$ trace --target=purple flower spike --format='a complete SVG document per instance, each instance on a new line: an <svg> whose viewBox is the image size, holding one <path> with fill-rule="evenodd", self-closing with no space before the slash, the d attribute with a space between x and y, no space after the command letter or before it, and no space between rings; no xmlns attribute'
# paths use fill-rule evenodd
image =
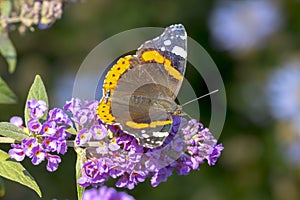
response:
<svg viewBox="0 0 300 200"><path fill-rule="evenodd" d="M38 165L46 159L48 159L47 170L51 172L57 170L58 166L62 159L57 155L53 155L48 153L53 152L59 154L65 154L67 151L67 139L72 135L66 131L66 127L73 126L73 123L66 113L65 115L63 109L55 108L49 111L46 119L40 119L44 115L48 108L45 101L39 101L32 99L27 102L27 106L30 112L30 120L27 122L28 134L31 138L22 140L21 145L12 145L12 148L9 152L10 157L18 161L23 160L25 156L29 157L34 165ZM10 122L18 126L22 126L22 119L18 117L13 117Z"/></svg>
<svg viewBox="0 0 300 200"><path fill-rule="evenodd" d="M218 145L217 141L209 131L209 130L196 120L190 120L188 123L185 119L179 118L174 118L174 126L165 142L162 146L152 149L147 148L139 145L136 139L132 136L123 132L118 126L108 125L108 129L112 132L112 135L108 135L105 125L97 120L87 117L90 121L85 123L83 127L79 127L79 131L76 139L77 145L82 141L89 141L90 137L85 136L88 132L92 132L92 139L98 141L97 147L87 147L93 157L88 158L86 163L82 169L85 172L79 180L80 185L86 187L90 185L96 186L100 186L107 181L109 177L117 179L116 186L125 188L132 189L138 184L145 181L148 176L152 175L151 182L152 186L155 187L162 182L165 182L175 169L179 175L185 175L189 174L191 170L199 170L199 166L207 160L209 165L213 165L220 156L220 154L223 149L222 145ZM88 112L82 110L77 112L78 116ZM94 111L89 112L96 115ZM91 126L87 125L91 122Z"/></svg>
<svg viewBox="0 0 300 200"><path fill-rule="evenodd" d="M13 116L10 120L10 123L16 125L14 126L21 127L23 125L23 121L21 117L17 116Z"/></svg>
<svg viewBox="0 0 300 200"><path fill-rule="evenodd" d="M66 139L71 135L65 130L70 126L77 130L77 134L75 139L75 143L80 146L86 146L86 150L89 156L81 169L82 175L78 180L79 185L83 187L94 186L101 186L111 177L117 180L116 186L132 189L141 182L144 182L147 177L152 176L151 181L151 185L155 187L162 182L165 182L174 170L180 175L185 175L189 174L191 170L199 170L201 164L207 161L208 165L214 165L220 156L223 149L222 144L217 144L217 140L212 135L209 130L196 120L187 121L186 119L179 117L173 117L173 122L171 130L163 145L154 149L150 149L146 147L140 146L136 138L122 131L119 126L103 124L97 117L98 101L86 101L82 102L78 99L72 99L63 107L73 115L69 118L62 109L56 108L50 110L46 120L40 120L39 117L47 110L45 103L33 100L28 102L28 106L33 117L27 124L32 138L23 140L21 145L13 145L9 153L11 157L17 160L23 160L26 155L32 159L32 163L36 165L47 159L47 171L56 171L62 159L57 155L53 155L49 153L65 154L67 150L67 144ZM91 199L95 196L95 198L106 200L123 199L114 195L115 190L104 188L99 192L105 196L99 197L97 191L87 193L85 198Z"/></svg>

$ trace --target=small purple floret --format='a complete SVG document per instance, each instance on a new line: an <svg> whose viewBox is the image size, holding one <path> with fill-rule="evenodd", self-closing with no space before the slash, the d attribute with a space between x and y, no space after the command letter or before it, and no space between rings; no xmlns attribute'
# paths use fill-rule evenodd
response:
<svg viewBox="0 0 300 200"><path fill-rule="evenodd" d="M87 190L83 193L82 200L134 200L134 198L126 193L124 192L118 192L113 188L109 188L105 186L100 187L102 188L97 189L95 188Z"/></svg>
<svg viewBox="0 0 300 200"><path fill-rule="evenodd" d="M14 116L10 118L10 123L16 125L14 126L21 127L23 125L23 121L21 117L17 116Z"/></svg>

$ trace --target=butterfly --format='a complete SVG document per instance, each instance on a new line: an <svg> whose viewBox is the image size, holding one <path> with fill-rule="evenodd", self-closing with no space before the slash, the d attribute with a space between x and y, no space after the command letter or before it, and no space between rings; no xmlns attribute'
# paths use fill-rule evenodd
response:
<svg viewBox="0 0 300 200"><path fill-rule="evenodd" d="M97 113L100 120L106 124L117 125L126 133L135 137L140 145L149 148L154 148L162 145L169 134L173 123L173 116L180 116L182 113L182 107L175 102L176 97L181 87L186 67L187 57L187 34L183 25L179 24L175 24L166 28L161 35L151 40L147 41L138 48L135 55L128 55L120 58L106 74L102 88L103 94L97 109Z"/></svg>

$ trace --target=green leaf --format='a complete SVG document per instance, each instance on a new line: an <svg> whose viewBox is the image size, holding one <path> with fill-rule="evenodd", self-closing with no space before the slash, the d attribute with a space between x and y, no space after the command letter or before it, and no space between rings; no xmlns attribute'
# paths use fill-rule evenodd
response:
<svg viewBox="0 0 300 200"><path fill-rule="evenodd" d="M16 95L14 93L8 86L0 76L0 104L11 104L16 103Z"/></svg>
<svg viewBox="0 0 300 200"><path fill-rule="evenodd" d="M76 147L74 148L77 153L76 168L75 170L76 174L76 181L77 185L76 183L77 189L77 196L78 200L82 199L83 192L85 191L85 188L80 186L77 182L77 181L81 176L82 175L81 170L83 164L83 160L85 157L85 149L83 149L79 147Z"/></svg>
<svg viewBox="0 0 300 200"><path fill-rule="evenodd" d="M1 150L0 151L0 176L1 176L7 179L17 182L30 188L35 191L38 195L40 197L42 197L42 194L38 185L34 179L29 173L20 163L13 161L9 159L9 155L5 152Z"/></svg>
<svg viewBox="0 0 300 200"><path fill-rule="evenodd" d="M16 52L15 48L8 35L8 33L6 29L2 27L1 28L1 23L0 26L0 52L6 60L8 64L8 69L10 73L13 73L15 71L17 59ZM12 8L12 2L8 0L4 0L6 1L1 1L0 8L1 9L0 12L2 17L9 18L11 14Z"/></svg>
<svg viewBox="0 0 300 200"><path fill-rule="evenodd" d="M75 128L73 127L68 127L70 128L66 129L66 131L73 135L77 135L77 132Z"/></svg>
<svg viewBox="0 0 300 200"><path fill-rule="evenodd" d="M9 17L12 9L12 2L9 0L5 0L1 2L0 7L2 16Z"/></svg>
<svg viewBox="0 0 300 200"><path fill-rule="evenodd" d="M46 90L42 80L40 76L38 75L36 75L35 79L29 91L26 102L25 107L24 115L26 126L27 124L27 123L30 118L30 113L28 108L27 107L27 103L28 101L33 99L40 100L44 100L48 107L48 98ZM46 119L47 113L45 113L43 118L41 119Z"/></svg>
<svg viewBox="0 0 300 200"><path fill-rule="evenodd" d="M3 197L5 194L5 187L3 178L0 177L0 197Z"/></svg>
<svg viewBox="0 0 300 200"><path fill-rule="evenodd" d="M30 138L29 137L23 130L16 126L7 122L0 122L0 135L7 137L12 138L18 141L21 141L26 138Z"/></svg>
<svg viewBox="0 0 300 200"><path fill-rule="evenodd" d="M5 59L8 64L8 69L10 73L13 73L15 71L17 59L16 51L14 46L12 42L8 36L8 34L3 31L1 31L0 34L0 52Z"/></svg>

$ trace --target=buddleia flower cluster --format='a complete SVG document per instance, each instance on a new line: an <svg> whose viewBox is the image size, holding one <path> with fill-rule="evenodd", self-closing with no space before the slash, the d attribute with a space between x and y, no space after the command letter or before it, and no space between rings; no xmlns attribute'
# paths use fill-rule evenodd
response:
<svg viewBox="0 0 300 200"><path fill-rule="evenodd" d="M33 26L38 26L38 28L43 29L49 28L56 20L61 18L63 11L63 0L42 0L44 1L36 0L33 1L14 1L12 4L12 1L8 1L2 2L1 7L8 8L12 8L10 13L6 14L0 13L1 20L0 24L2 28L8 28L10 24L19 23L19 30L22 34L28 27L32 30Z"/></svg>
<svg viewBox="0 0 300 200"><path fill-rule="evenodd" d="M78 99L73 99L64 106L65 110L69 111L78 133L74 142L78 146L86 147L86 156L82 168L82 176L78 179L78 183L83 187L87 187L91 185L95 187L104 185L110 178L116 179L116 187L132 189L138 184L145 181L147 177L151 177L151 184L154 188L160 183L166 181L168 177L172 175L174 171L180 175L187 175L193 170L199 170L199 166L205 162L209 165L214 165L220 156L223 149L222 144L217 144L217 140L213 136L208 129L195 120L188 121L180 117L174 117L172 129L168 137L162 146L152 149L144 147L139 145L137 140L132 136L123 132L118 125L107 125L98 120L96 112L98 101L82 102Z"/></svg>
<svg viewBox="0 0 300 200"><path fill-rule="evenodd" d="M76 148L83 149L85 153L81 155L81 176L78 180L78 184L82 187L101 187L110 179L116 179L116 187L132 189L138 184L145 181L150 176L151 184L154 188L161 183L166 181L174 172L180 175L187 175L193 170L199 170L200 165L206 163L211 166L215 164L220 156L223 149L222 144L218 144L216 140L207 128L194 119L189 121L176 115L173 119L173 123L171 131L163 145L152 149L146 147L140 146L137 140L132 136L126 133L117 125L111 125L103 124L98 118L97 113L98 101L82 101L74 97L64 105L64 110L57 108L50 110L47 115L46 119L42 119L48 109L44 101L31 100L27 102L27 106L30 112L30 118L27 124L29 138L25 139L19 144L12 144L12 148L9 152L10 157L18 161L22 161L26 156L31 158L32 163L36 165L48 159L47 171L55 171L62 160L59 156L52 153L61 154L67 153L67 144L71 144ZM22 128L21 118L15 117L10 122ZM67 141L71 135L66 128L72 128L76 132L74 140Z"/></svg>
<svg viewBox="0 0 300 200"><path fill-rule="evenodd" d="M12 144L12 149L9 150L10 157L18 161L22 161L25 157L29 157L34 165L37 165L46 160L48 161L46 166L47 170L51 172L57 170L58 166L61 161L59 154L64 155L67 151L67 144L66 140L72 135L66 131L67 127L72 126L72 122L67 115L62 109L56 108L50 110L47 115L46 119L44 121L43 117L48 109L45 101L32 99L27 102L27 107L29 111L29 119L27 123L27 128L23 127L23 122L22 118L16 116L11 118L10 122L21 128L28 133L29 138L23 139L20 144Z"/></svg>

